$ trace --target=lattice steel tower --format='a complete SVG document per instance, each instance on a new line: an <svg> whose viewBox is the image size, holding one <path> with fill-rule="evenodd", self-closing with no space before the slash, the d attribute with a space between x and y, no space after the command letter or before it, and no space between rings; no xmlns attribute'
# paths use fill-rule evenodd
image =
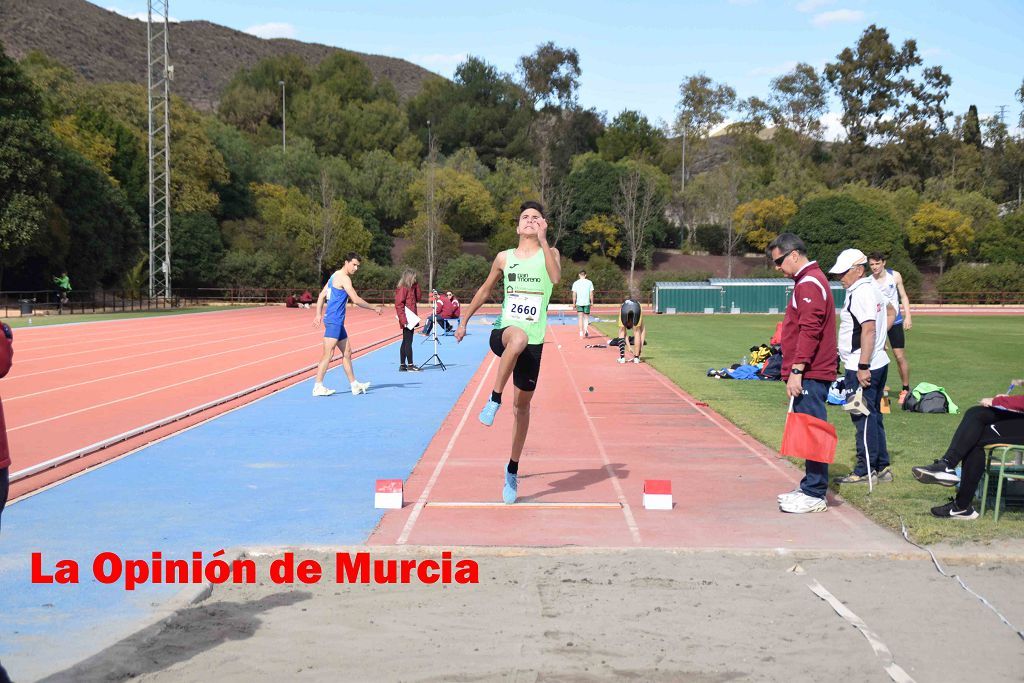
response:
<svg viewBox="0 0 1024 683"><path fill-rule="evenodd" d="M148 83L148 170L149 192L149 294L151 298L168 297L171 293L170 144L169 110L170 98L169 89L174 70L169 61L168 0L148 0L147 43Z"/></svg>

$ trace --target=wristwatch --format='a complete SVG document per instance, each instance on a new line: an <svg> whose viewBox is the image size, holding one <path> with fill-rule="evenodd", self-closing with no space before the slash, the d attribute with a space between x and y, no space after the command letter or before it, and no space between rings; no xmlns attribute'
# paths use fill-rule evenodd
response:
<svg viewBox="0 0 1024 683"><path fill-rule="evenodd" d="M859 363L858 366L858 370L870 370L870 364L863 363Z"/></svg>
<svg viewBox="0 0 1024 683"><path fill-rule="evenodd" d="M803 374L803 370L801 369L791 368L791 374L794 375L798 375L798 376Z"/></svg>

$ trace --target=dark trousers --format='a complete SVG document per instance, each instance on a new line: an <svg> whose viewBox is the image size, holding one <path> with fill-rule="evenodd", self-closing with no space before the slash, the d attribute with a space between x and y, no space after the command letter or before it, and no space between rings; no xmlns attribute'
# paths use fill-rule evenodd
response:
<svg viewBox="0 0 1024 683"><path fill-rule="evenodd" d="M869 386L863 389L863 398L871 412L868 416L851 413L851 418L857 433L856 444L857 460L853 473L860 476L867 475L869 460L871 470L878 472L890 465L890 460L882 415L880 411L881 401L887 379L888 365L871 371L871 380ZM859 385L855 370L847 370L844 379L847 398L852 397Z"/></svg>
<svg viewBox="0 0 1024 683"><path fill-rule="evenodd" d="M0 517L2 517L2 513L8 499L9 487L9 467L0 469Z"/></svg>
<svg viewBox="0 0 1024 683"><path fill-rule="evenodd" d="M996 443L1024 443L1024 414L980 406L974 406L966 411L952 438L950 445L942 459L952 468L961 465L961 482L956 498L957 508L963 509L970 505L983 475L986 465L983 446Z"/></svg>
<svg viewBox="0 0 1024 683"><path fill-rule="evenodd" d="M442 318L438 315L430 315L426 319L422 333L426 336L430 334L435 323L441 325L446 332L451 331L452 327L450 323L446 319Z"/></svg>
<svg viewBox="0 0 1024 683"><path fill-rule="evenodd" d="M827 421L826 402L830 382L821 380L806 379L802 381L803 393L793 400L793 412L811 415L819 419ZM806 495L821 498L826 498L828 483L828 464L809 460L805 460L805 475L800 484L800 488Z"/></svg>
<svg viewBox="0 0 1024 683"><path fill-rule="evenodd" d="M403 326L402 331L402 340L400 348L400 364L413 365L413 355L412 350L414 331Z"/></svg>

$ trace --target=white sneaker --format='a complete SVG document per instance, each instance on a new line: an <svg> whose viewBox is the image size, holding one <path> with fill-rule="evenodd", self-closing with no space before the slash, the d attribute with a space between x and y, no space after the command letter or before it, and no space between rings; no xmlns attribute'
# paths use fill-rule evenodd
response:
<svg viewBox="0 0 1024 683"><path fill-rule="evenodd" d="M634 357L631 361L635 364L639 364L641 361L638 357Z"/></svg>
<svg viewBox="0 0 1024 683"><path fill-rule="evenodd" d="M617 361L620 364L625 364L625 359L620 357Z"/></svg>
<svg viewBox="0 0 1024 683"><path fill-rule="evenodd" d="M780 503L780 509L784 512L798 514L814 512L822 512L827 510L827 504L825 499L809 496L805 494L801 491L800 493L788 498Z"/></svg>
<svg viewBox="0 0 1024 683"><path fill-rule="evenodd" d="M369 382L363 383L356 381L351 383L351 391L353 395L365 394L371 385Z"/></svg>
<svg viewBox="0 0 1024 683"><path fill-rule="evenodd" d="M780 505L786 500L794 497L798 494L802 494L802 489L798 487L792 491L780 494L777 497L778 502Z"/></svg>
<svg viewBox="0 0 1024 683"><path fill-rule="evenodd" d="M581 330L579 333L579 337L582 338L583 338L584 334Z"/></svg>
<svg viewBox="0 0 1024 683"><path fill-rule="evenodd" d="M322 384L315 384L312 393L313 396L329 396L335 393L335 390L326 387Z"/></svg>

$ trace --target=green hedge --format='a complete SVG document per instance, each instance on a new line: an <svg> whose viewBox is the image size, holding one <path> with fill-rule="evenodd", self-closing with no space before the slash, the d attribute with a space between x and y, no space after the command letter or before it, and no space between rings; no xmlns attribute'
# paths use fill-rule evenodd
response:
<svg viewBox="0 0 1024 683"><path fill-rule="evenodd" d="M993 296L969 297L974 301L998 303L1000 299L994 295L999 292L1009 292L1020 293L1024 292L1024 265L1012 263L984 265L958 264L949 270L938 280L937 287L940 293L946 297L954 296L959 293L991 293Z"/></svg>

